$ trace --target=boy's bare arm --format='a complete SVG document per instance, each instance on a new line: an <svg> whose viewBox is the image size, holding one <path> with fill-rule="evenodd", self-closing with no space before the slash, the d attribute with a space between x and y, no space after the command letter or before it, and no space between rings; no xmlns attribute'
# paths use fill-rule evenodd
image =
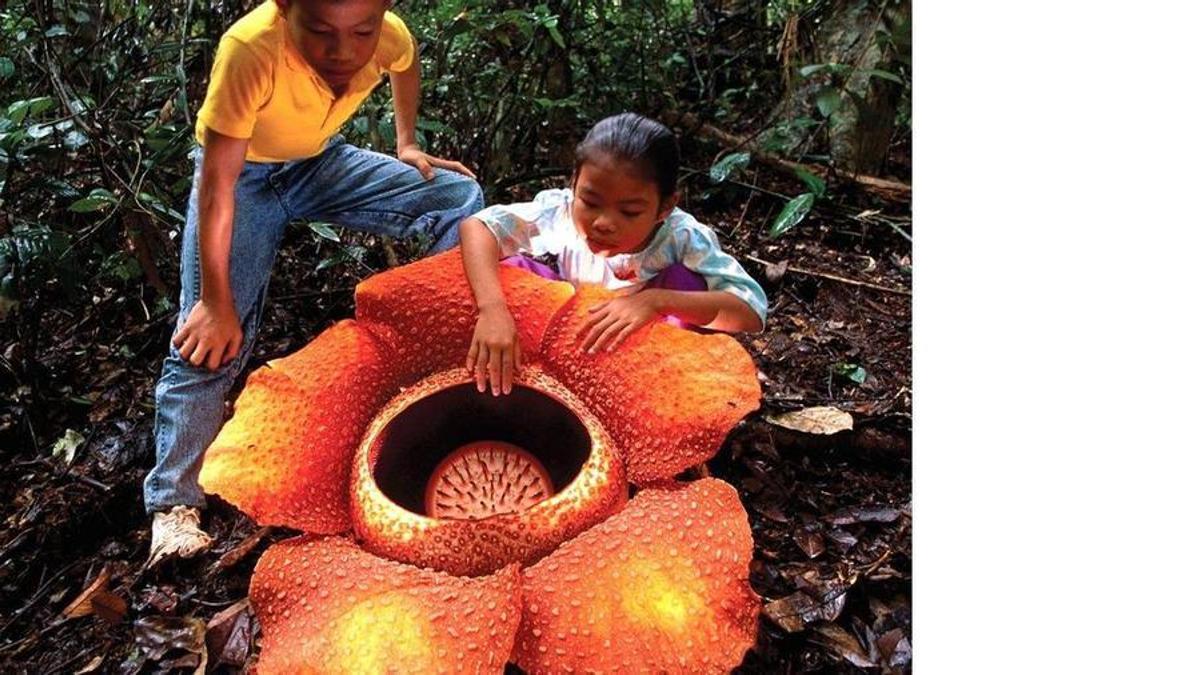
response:
<svg viewBox="0 0 1200 675"><path fill-rule="evenodd" d="M418 169L427 180L434 177L433 166L453 171L475 178L475 174L459 162L440 158L424 153L417 142L416 129L420 96L420 78L419 59L414 57L411 66L405 71L389 73L389 80L392 87L397 149L397 157Z"/></svg>
<svg viewBox="0 0 1200 675"><path fill-rule="evenodd" d="M478 390L483 393L489 380L494 395L511 393L513 376L521 367L520 344L514 321L507 306L499 276L499 246L495 237L483 222L471 216L460 223L461 247L465 272L477 304L479 314L465 366L475 377Z"/></svg>
<svg viewBox="0 0 1200 675"><path fill-rule="evenodd" d="M199 190L198 235L201 285L200 298L173 339L183 358L196 366L215 370L232 359L240 349L243 336L232 293L229 275L229 264L235 204L234 199L236 183L242 169L249 140L225 136L210 129L205 132L205 143Z"/></svg>

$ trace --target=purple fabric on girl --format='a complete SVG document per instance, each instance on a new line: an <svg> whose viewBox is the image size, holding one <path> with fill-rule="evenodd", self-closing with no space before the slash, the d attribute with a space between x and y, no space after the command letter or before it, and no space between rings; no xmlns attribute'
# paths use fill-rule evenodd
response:
<svg viewBox="0 0 1200 675"><path fill-rule="evenodd" d="M689 269L681 263L674 263L645 283L643 289L652 288L681 291L703 291L708 290L707 282L703 276ZM526 270L546 279L561 281L561 277L549 266L523 255L515 255L500 260L501 264ZM701 328L687 323L675 316L670 315L663 318L667 323L679 327L708 332Z"/></svg>

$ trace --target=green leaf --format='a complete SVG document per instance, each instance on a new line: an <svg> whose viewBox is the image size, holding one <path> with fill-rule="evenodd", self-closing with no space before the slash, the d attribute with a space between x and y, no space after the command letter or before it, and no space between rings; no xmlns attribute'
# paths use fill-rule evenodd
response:
<svg viewBox="0 0 1200 675"><path fill-rule="evenodd" d="M813 194L815 199L819 199L825 195L827 188L825 181L818 176L801 167L796 167L795 172L797 175L805 184Z"/></svg>
<svg viewBox="0 0 1200 675"><path fill-rule="evenodd" d="M904 81L898 76L890 72L876 69L867 69L863 71L870 76L876 77L897 83L903 85Z"/></svg>
<svg viewBox="0 0 1200 675"><path fill-rule="evenodd" d="M834 113L841 106L841 93L837 88L829 87L822 90L817 96L816 102L818 109L823 116L828 117Z"/></svg>
<svg viewBox="0 0 1200 675"><path fill-rule="evenodd" d="M50 38L69 35L69 31L61 24L55 24L45 31L45 37Z"/></svg>
<svg viewBox="0 0 1200 675"><path fill-rule="evenodd" d="M15 68L14 62L9 57L0 57L0 79L6 79L13 75Z"/></svg>
<svg viewBox="0 0 1200 675"><path fill-rule="evenodd" d="M560 48L565 49L566 47L564 39L557 26L557 18L552 22L547 22L546 27L552 39Z"/></svg>
<svg viewBox="0 0 1200 675"><path fill-rule="evenodd" d="M98 188L92 190L88 196L75 201L68 208L69 211L77 213L85 213L97 211L117 203L117 200L113 194L107 190Z"/></svg>
<svg viewBox="0 0 1200 675"><path fill-rule="evenodd" d="M14 124L20 124L28 117L35 117L53 105L53 100L48 97L39 97L31 99L15 101L7 107L5 114Z"/></svg>
<svg viewBox="0 0 1200 675"><path fill-rule="evenodd" d="M868 376L867 371L859 365L848 363L840 362L831 366L833 373L837 375L845 378L857 384L862 384Z"/></svg>
<svg viewBox="0 0 1200 675"><path fill-rule="evenodd" d="M712 165L710 169L709 175L712 181L719 183L726 181L737 172L749 164L751 157L750 153L746 152L738 152L727 155Z"/></svg>
<svg viewBox="0 0 1200 675"><path fill-rule="evenodd" d="M138 196L138 200L155 211L174 220L179 223L184 223L185 219L184 215L172 208L157 197L150 193L142 192Z"/></svg>
<svg viewBox="0 0 1200 675"><path fill-rule="evenodd" d="M78 447L85 441L85 437L78 432L72 429L67 429L63 436L56 441L51 451L53 457L60 459L67 465L70 465L74 460Z"/></svg>
<svg viewBox="0 0 1200 675"><path fill-rule="evenodd" d="M85 197L74 202L68 207L71 212L82 213L92 212L103 209L111 204L110 200L89 197Z"/></svg>
<svg viewBox="0 0 1200 675"><path fill-rule="evenodd" d="M365 260L366 249L358 245L350 245L338 248L334 253L320 261L316 267L316 271L321 271L331 267L348 263L355 262L361 263Z"/></svg>
<svg viewBox="0 0 1200 675"><path fill-rule="evenodd" d="M31 116L35 116L39 115L53 107L55 105L55 101L49 97L40 97L30 100L29 115Z"/></svg>
<svg viewBox="0 0 1200 675"><path fill-rule="evenodd" d="M811 210L815 201L814 195L810 193L805 193L794 198L787 203L772 225L768 235L769 238L775 238L783 234L802 221Z"/></svg>
<svg viewBox="0 0 1200 675"><path fill-rule="evenodd" d="M331 241L340 242L340 237L328 224L320 222L308 222L308 228L317 236Z"/></svg>
<svg viewBox="0 0 1200 675"><path fill-rule="evenodd" d="M803 66L799 70L799 75L806 78L819 73L826 72L834 74L844 74L854 69L850 65L846 64L832 63L824 64L812 64Z"/></svg>
<svg viewBox="0 0 1200 675"><path fill-rule="evenodd" d="M161 316L175 313L176 309L175 303L172 298L170 293L159 295L154 302L153 307L155 316Z"/></svg>
<svg viewBox="0 0 1200 675"><path fill-rule="evenodd" d="M142 276L142 269L136 258L121 250L111 255L102 262L101 267L102 273L123 282L127 282Z"/></svg>
<svg viewBox="0 0 1200 675"><path fill-rule="evenodd" d="M54 130L54 126L47 124L34 124L27 128L28 137L37 140L50 135Z"/></svg>
<svg viewBox="0 0 1200 675"><path fill-rule="evenodd" d="M64 145L71 150L75 150L90 142L86 135L76 130L73 130L69 132L64 140Z"/></svg>
<svg viewBox="0 0 1200 675"><path fill-rule="evenodd" d="M543 97L538 97L533 99L535 104L545 109L549 109L575 107L579 105L578 101L573 95L559 99L551 99Z"/></svg>

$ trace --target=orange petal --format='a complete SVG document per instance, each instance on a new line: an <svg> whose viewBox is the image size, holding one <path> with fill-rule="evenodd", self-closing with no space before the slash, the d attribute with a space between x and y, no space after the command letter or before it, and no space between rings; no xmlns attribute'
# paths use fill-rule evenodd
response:
<svg viewBox="0 0 1200 675"><path fill-rule="evenodd" d="M567 483L558 494L517 512L498 514L479 520L435 519L405 508L385 494L375 479L385 444L391 453L404 452L395 448L400 444L391 439L388 422L404 414L417 402L443 392L493 401L491 394L478 394L463 368L445 371L416 384L389 403L372 424L359 449L352 474L352 512L355 531L367 550L396 560L461 575L486 574L512 562L529 563L550 552L562 542L589 528L624 506L628 489L620 459L617 457L609 435L573 395L535 366L526 366L515 382L542 393L574 413L588 439L580 443L582 465L572 479L569 472L565 474ZM446 412L444 419L432 422L427 418L413 423L439 435L440 425L454 425L446 434L479 422L454 404L438 403L437 410ZM439 459L431 447L434 441L418 443L414 451L430 453L426 458L431 474ZM415 493L423 496L427 476L422 474L411 479L419 483ZM482 439L468 436L462 441L509 440L504 438ZM557 447L565 454L568 452L564 436ZM582 443L590 442L590 450L582 449ZM502 399L497 405L516 399Z"/></svg>
<svg viewBox="0 0 1200 675"><path fill-rule="evenodd" d="M657 322L634 333L615 352L590 355L580 351L578 333L589 314L589 308L615 295L595 287L583 287L548 328L543 346L548 371L576 394L598 415L621 449L630 480L640 485L672 476L715 455L728 432L743 417L758 407L760 389L753 360L737 341L725 334L700 334Z"/></svg>
<svg viewBox="0 0 1200 675"><path fill-rule="evenodd" d="M515 662L532 675L555 672L727 672L741 662L746 650L753 646L761 600L749 586L748 577L753 545L747 517L734 488L717 479L704 479L693 483L642 490L619 514L579 536L523 572L524 613L515 651Z"/></svg>
<svg viewBox="0 0 1200 675"><path fill-rule="evenodd" d="M348 493L350 465L362 434L375 411L404 384L383 342L351 320L335 324L298 352L270 363L254 372L236 401L234 414L207 450L199 479L204 489L230 502L262 524L283 525L317 533L340 533L350 529Z"/></svg>
<svg viewBox="0 0 1200 675"><path fill-rule="evenodd" d="M477 316L474 297L466 280L460 250L456 249L375 275L361 282L356 289L356 317L363 323L412 356L404 361L412 376L421 377L446 368L465 365ZM524 360L530 362L536 360L541 339L552 316L573 294L571 284L546 280L526 271L501 265L500 278L507 304L517 326Z"/></svg>
<svg viewBox="0 0 1200 675"><path fill-rule="evenodd" d="M519 575L515 565L480 580L459 578L377 558L359 549L352 541L338 537L317 538L304 536L277 543L262 555L250 583L250 599L262 626L261 654L258 663L259 673L347 673L502 672L511 650L520 615Z"/></svg>

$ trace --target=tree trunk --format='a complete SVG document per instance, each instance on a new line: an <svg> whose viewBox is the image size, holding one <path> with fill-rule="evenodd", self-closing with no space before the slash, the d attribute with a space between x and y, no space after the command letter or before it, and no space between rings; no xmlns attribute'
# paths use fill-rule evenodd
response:
<svg viewBox="0 0 1200 675"><path fill-rule="evenodd" d="M899 0L881 3L876 0L836 0L820 12L820 24L810 18L800 19L798 29L807 39L794 38L785 46L793 51L783 55L785 63L792 60L795 68L810 64L839 64L850 67L850 72L799 78L792 72L783 112L820 118L821 114L815 103L819 93L831 86L840 92L840 101L827 123L832 159L835 167L851 174L877 175L881 172L894 133L896 118L905 93L904 85L870 74L872 70L898 74L911 68L911 0Z"/></svg>

